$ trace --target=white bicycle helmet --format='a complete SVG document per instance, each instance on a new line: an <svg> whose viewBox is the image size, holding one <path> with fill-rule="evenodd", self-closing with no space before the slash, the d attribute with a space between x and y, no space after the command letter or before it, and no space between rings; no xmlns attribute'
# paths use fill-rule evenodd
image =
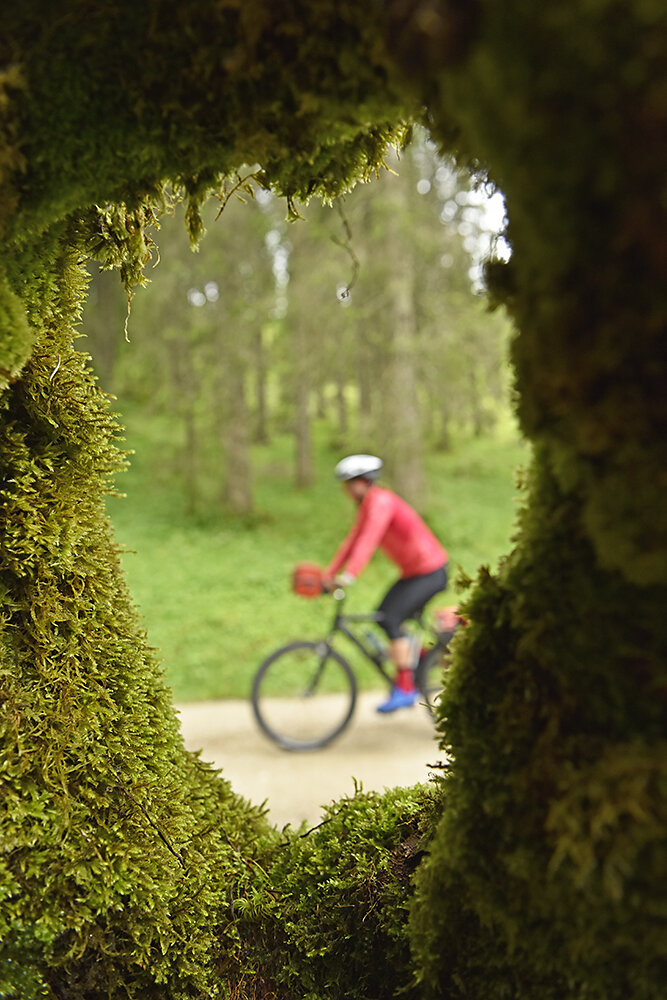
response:
<svg viewBox="0 0 667 1000"><path fill-rule="evenodd" d="M364 454L358 454L349 456L341 460L335 467L335 474L338 479L342 481L351 480L357 478L362 478L372 481L377 479L383 466L382 460L375 456Z"/></svg>

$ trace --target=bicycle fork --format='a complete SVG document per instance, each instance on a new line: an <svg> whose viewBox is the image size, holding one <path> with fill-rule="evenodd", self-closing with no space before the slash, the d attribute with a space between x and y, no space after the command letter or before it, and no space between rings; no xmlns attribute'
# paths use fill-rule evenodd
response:
<svg viewBox="0 0 667 1000"><path fill-rule="evenodd" d="M323 674L327 660L331 654L332 648L330 641L326 640L317 644L316 650L319 660L317 667L308 685L303 693L303 697L311 697L317 689Z"/></svg>

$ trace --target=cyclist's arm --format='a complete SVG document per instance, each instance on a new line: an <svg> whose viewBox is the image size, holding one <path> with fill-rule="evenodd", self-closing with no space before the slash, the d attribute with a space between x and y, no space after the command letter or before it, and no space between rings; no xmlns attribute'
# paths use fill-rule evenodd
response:
<svg viewBox="0 0 667 1000"><path fill-rule="evenodd" d="M324 578L333 579L347 560L354 546L356 537L359 531L359 520L358 518L353 527L342 543L331 561L324 571Z"/></svg>
<svg viewBox="0 0 667 1000"><path fill-rule="evenodd" d="M384 492L373 495L372 502L367 504L361 510L356 532L345 560L345 570L353 578L358 577L370 560L372 556L379 546L390 524L393 515L392 496Z"/></svg>

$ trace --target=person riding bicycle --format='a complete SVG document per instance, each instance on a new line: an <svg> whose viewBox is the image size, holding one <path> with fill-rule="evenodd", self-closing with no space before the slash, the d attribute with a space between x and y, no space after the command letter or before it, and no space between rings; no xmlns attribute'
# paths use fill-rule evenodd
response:
<svg viewBox="0 0 667 1000"><path fill-rule="evenodd" d="M326 585L348 586L363 570L379 547L399 568L402 574L385 595L377 610L382 616L378 622L389 638L389 655L396 669L395 681L388 699L378 707L377 712L388 713L414 704L418 695L414 682L411 645L403 627L404 622L423 607L434 595L446 589L448 554L442 545L413 508L395 493L375 483L383 466L382 459L371 455L359 454L346 457L336 465L335 474L352 500L359 506L354 525L323 573Z"/></svg>

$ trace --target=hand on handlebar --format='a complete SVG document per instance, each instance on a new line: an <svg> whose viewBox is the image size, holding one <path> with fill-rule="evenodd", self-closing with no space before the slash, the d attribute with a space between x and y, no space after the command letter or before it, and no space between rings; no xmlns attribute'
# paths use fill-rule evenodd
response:
<svg viewBox="0 0 667 1000"><path fill-rule="evenodd" d="M343 573L337 574L332 577L328 576L323 577L323 581L322 581L325 592L330 593L334 592L337 589L344 589L349 586L354 582L354 577L350 574L345 572Z"/></svg>

